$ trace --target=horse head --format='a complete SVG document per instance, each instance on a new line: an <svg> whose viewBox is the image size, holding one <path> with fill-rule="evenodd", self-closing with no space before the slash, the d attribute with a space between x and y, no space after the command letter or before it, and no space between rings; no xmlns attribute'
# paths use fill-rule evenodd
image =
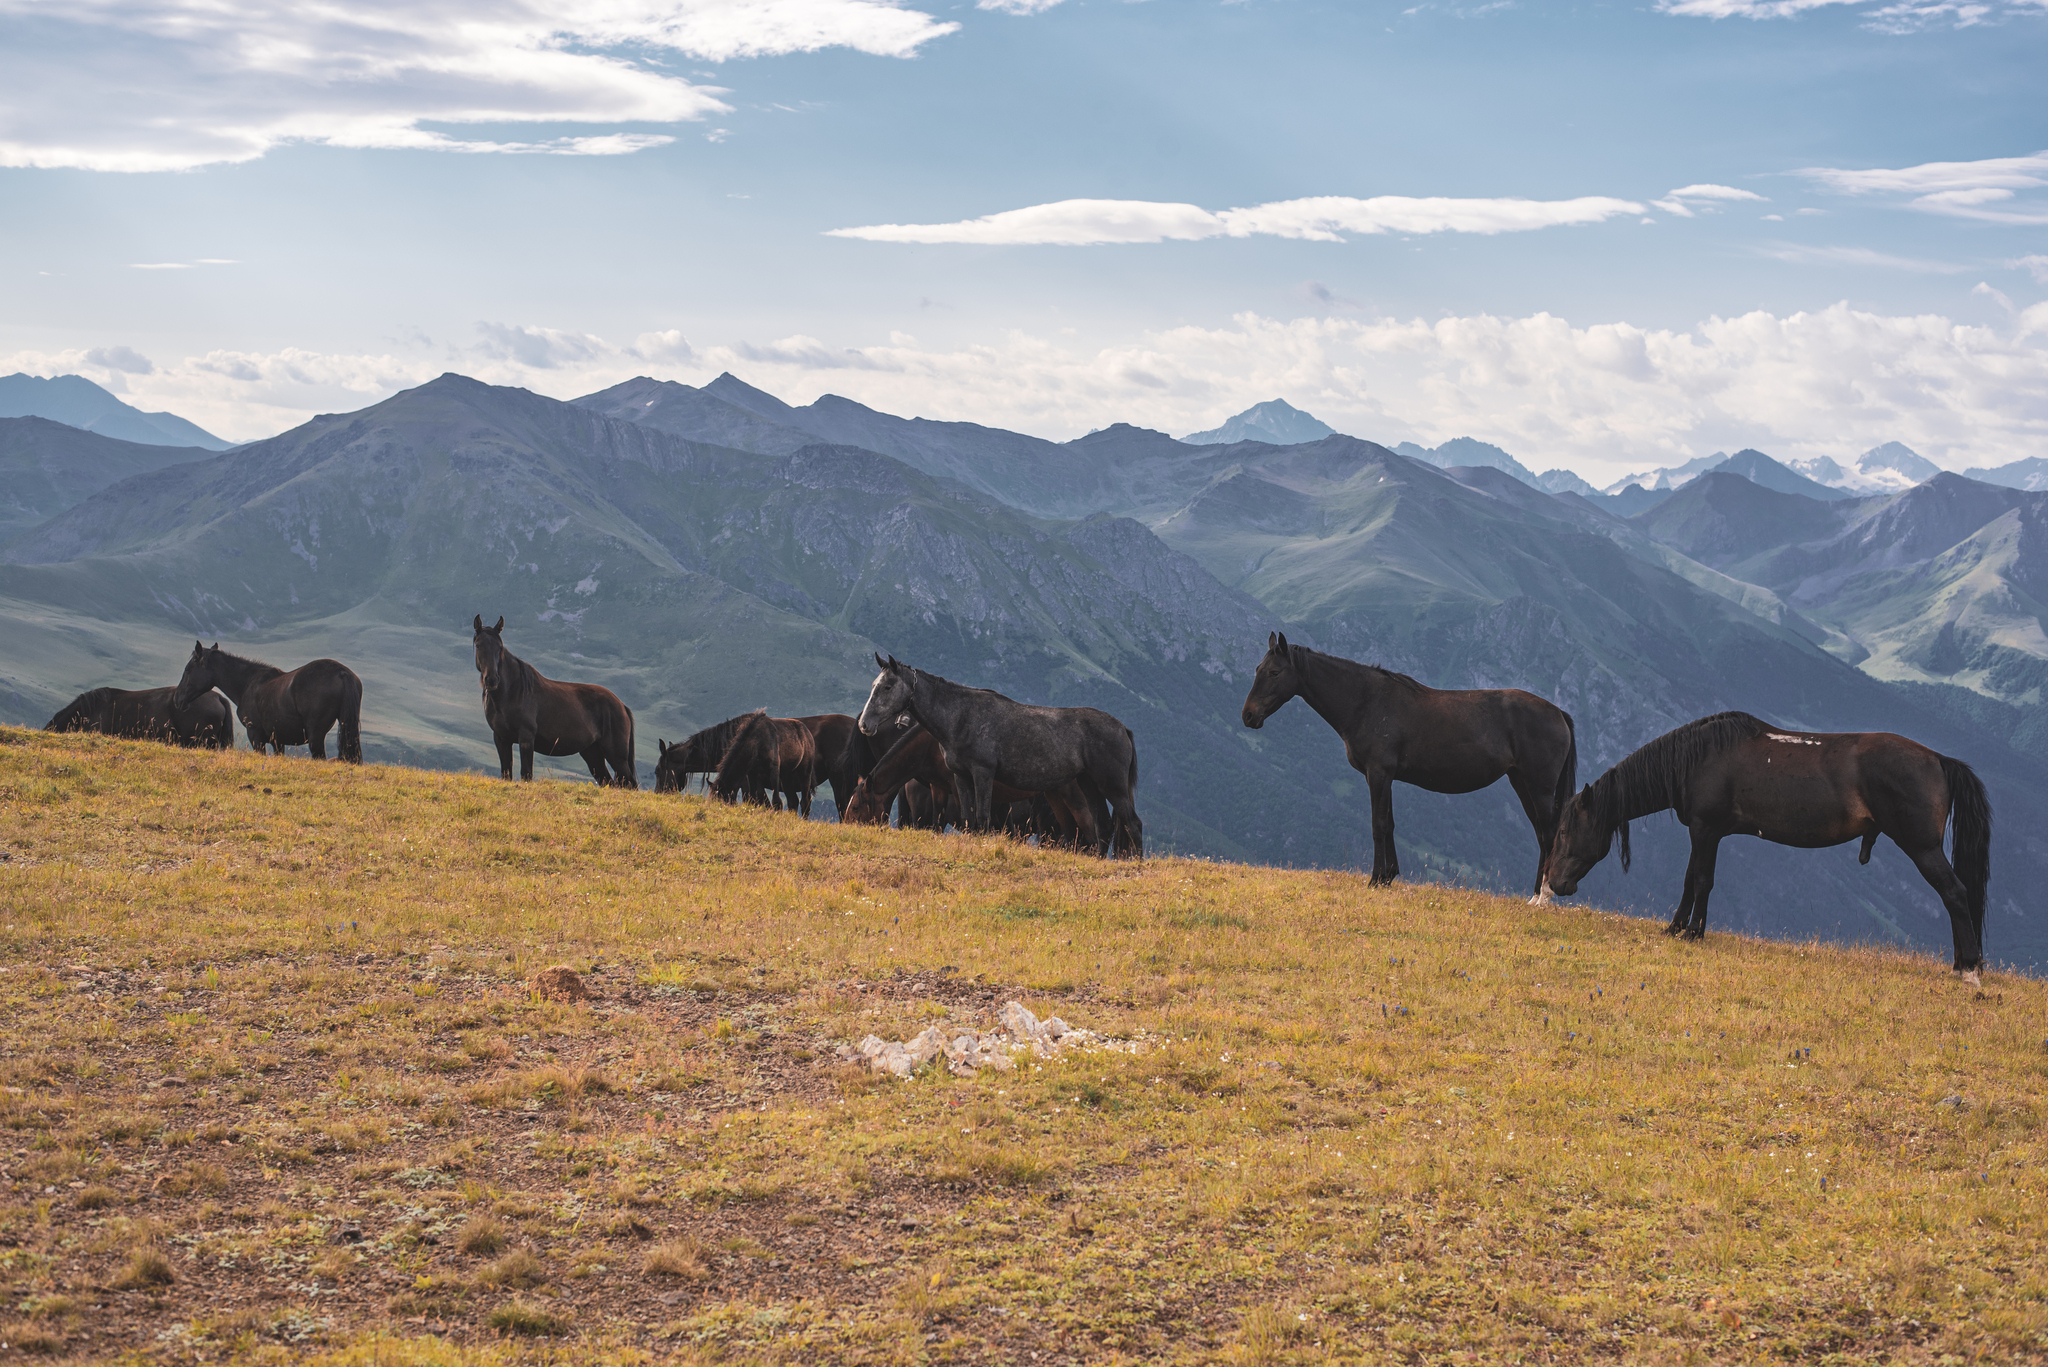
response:
<svg viewBox="0 0 2048 1367"><path fill-rule="evenodd" d="M475 666L480 675L483 688L486 693L491 690L499 673L504 655L502 636L505 620L502 614L494 626L485 627L479 614L473 618L473 641Z"/></svg>
<svg viewBox="0 0 2048 1367"><path fill-rule="evenodd" d="M671 745L658 737L658 760L656 768L655 789L657 793L678 792L683 791L687 784L687 770L683 767L686 757L687 745L682 742Z"/></svg>
<svg viewBox="0 0 2048 1367"><path fill-rule="evenodd" d="M887 811L876 793L868 787L868 779L864 776L858 779L842 819L848 823L869 824L887 824Z"/></svg>
<svg viewBox="0 0 2048 1367"><path fill-rule="evenodd" d="M1301 685L1297 648L1289 645L1283 632L1269 633L1269 648L1257 667L1241 713L1242 724L1251 729L1261 729L1265 720L1299 692Z"/></svg>
<svg viewBox="0 0 2048 1367"><path fill-rule="evenodd" d="M864 735L873 736L879 734L885 725L913 710L913 670L891 656L885 659L878 653L874 656L880 670L858 720L858 728Z"/></svg>
<svg viewBox="0 0 2048 1367"><path fill-rule="evenodd" d="M173 695L173 705L181 709L192 705L195 700L216 685L215 666L221 653L217 642L210 648L195 640L193 651Z"/></svg>
<svg viewBox="0 0 2048 1367"><path fill-rule="evenodd" d="M1573 895L1583 877L1609 854L1617 828L1621 836L1621 854L1624 871L1630 864L1629 830L1627 821L1616 822L1607 815L1608 805L1590 784L1568 801L1561 813L1553 840L1542 886L1543 891L1562 896Z"/></svg>

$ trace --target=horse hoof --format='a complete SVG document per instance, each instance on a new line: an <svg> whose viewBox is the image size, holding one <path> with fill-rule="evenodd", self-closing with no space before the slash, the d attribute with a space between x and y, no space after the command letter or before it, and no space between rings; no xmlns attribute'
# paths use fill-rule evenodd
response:
<svg viewBox="0 0 2048 1367"><path fill-rule="evenodd" d="M1667 925L1664 930L1664 935L1676 937L1685 933L1686 928L1679 924L1674 923Z"/></svg>
<svg viewBox="0 0 2048 1367"><path fill-rule="evenodd" d="M1705 933L1703 928L1688 927L1683 934L1683 938L1688 941L1702 941Z"/></svg>
<svg viewBox="0 0 2048 1367"><path fill-rule="evenodd" d="M1982 985L1980 974L1975 968L1966 970L1960 969L1956 970L1959 980L1964 984L1972 988L1981 989Z"/></svg>

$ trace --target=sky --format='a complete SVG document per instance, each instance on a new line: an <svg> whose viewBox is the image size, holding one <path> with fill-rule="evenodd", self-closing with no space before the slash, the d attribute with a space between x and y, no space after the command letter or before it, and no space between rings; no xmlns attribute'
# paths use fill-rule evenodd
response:
<svg viewBox="0 0 2048 1367"><path fill-rule="evenodd" d="M642 374L700 384L727 370L794 403L835 392L901 415L977 421L1064 440L1119 420L1183 435L1275 396L1377 442L1488 439L1530 464L1607 479L1723 449L1845 459L1894 439L1955 470L2048 454L2048 0L1647 0L1643 3L1398 4L1364 0L990 0L957 4L827 0L0 0L0 373L78 374L239 441L370 404L450 370L567 399Z"/></svg>

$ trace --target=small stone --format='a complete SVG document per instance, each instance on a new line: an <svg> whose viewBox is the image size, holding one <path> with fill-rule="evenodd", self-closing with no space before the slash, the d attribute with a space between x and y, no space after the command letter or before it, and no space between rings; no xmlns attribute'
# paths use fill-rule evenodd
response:
<svg viewBox="0 0 2048 1367"><path fill-rule="evenodd" d="M589 1000L595 995L578 974L566 966L558 965L540 971L532 981L532 990L544 1000L573 1003Z"/></svg>

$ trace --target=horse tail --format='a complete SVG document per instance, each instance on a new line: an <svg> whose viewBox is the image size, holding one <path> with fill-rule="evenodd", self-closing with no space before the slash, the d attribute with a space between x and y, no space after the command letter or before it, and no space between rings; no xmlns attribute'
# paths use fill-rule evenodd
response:
<svg viewBox="0 0 2048 1367"><path fill-rule="evenodd" d="M360 719L363 690L361 679L352 671L344 669L341 705L339 711L339 728L338 751L340 759L346 762L361 764L362 758Z"/></svg>
<svg viewBox="0 0 2048 1367"><path fill-rule="evenodd" d="M614 752L614 756L623 754L624 768L620 769L615 759L613 763L615 785L638 790L637 765L635 757L635 720L631 709L621 702L620 707L624 717L622 744Z"/></svg>
<svg viewBox="0 0 2048 1367"><path fill-rule="evenodd" d="M1992 813L1985 787L1969 765L1960 760L1941 755L1941 767L1949 789L1953 836L1951 863L1964 888L1967 907L1981 934L1989 872Z"/></svg>
<svg viewBox="0 0 2048 1367"><path fill-rule="evenodd" d="M1566 805L1577 790L1576 770L1577 762L1575 723L1570 713L1561 711L1567 730L1567 745L1554 788L1550 831L1544 833L1546 850L1555 833L1557 823Z"/></svg>

